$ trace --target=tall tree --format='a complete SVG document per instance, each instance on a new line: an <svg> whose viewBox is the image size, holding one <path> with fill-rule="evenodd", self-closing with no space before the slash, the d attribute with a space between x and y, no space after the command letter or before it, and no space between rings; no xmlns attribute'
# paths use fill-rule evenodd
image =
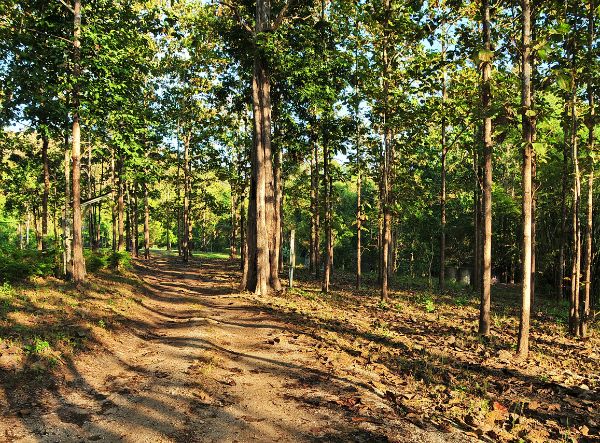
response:
<svg viewBox="0 0 600 443"><path fill-rule="evenodd" d="M587 86L588 104L589 108L587 121L588 131L588 159L589 166L588 178L587 211L585 237L585 252L584 262L585 266L584 289L584 293L581 303L580 336L585 337L587 334L588 324L590 319L591 307L591 294L592 264L593 254L592 247L593 225L593 201L595 138L595 114L594 67L595 63L594 50L595 28L595 4L594 0L588 0L588 9L587 52L587 62L588 66L587 79Z"/></svg>
<svg viewBox="0 0 600 443"><path fill-rule="evenodd" d="M522 180L522 221L523 225L522 238L522 301L518 341L518 356L527 357L529 353L529 339L531 296L532 230L532 168L534 127L533 123L535 112L532 108L531 83L532 73L532 51L531 26L532 16L530 0L522 0L522 21L521 60L521 96L522 118L523 147Z"/></svg>
<svg viewBox="0 0 600 443"><path fill-rule="evenodd" d="M482 61L481 71L483 124L483 144L484 148L483 155L483 215L482 238L483 242L482 265L482 276L479 325L479 334L486 336L490 334L491 278L492 256L492 131L491 104L491 62L492 54L490 20L490 8L488 0L482 0L481 9L484 49L479 57Z"/></svg>
<svg viewBox="0 0 600 443"><path fill-rule="evenodd" d="M392 0L383 0L383 37L381 51L383 98L383 140L382 171L381 186L383 223L382 234L381 261L381 300L388 300L389 272L389 259L392 236L392 214L391 177L394 154L390 108L390 69L392 46L390 39L391 30L390 23L392 4Z"/></svg>
<svg viewBox="0 0 600 443"><path fill-rule="evenodd" d="M81 186L80 182L81 172L80 124L79 111L79 85L81 69L80 64L80 51L81 45L80 41L81 31L81 0L74 0L73 13L74 18L73 23L73 55L72 53L74 86L72 96L72 194L73 238L72 242L73 268L72 272L74 281L79 283L85 281L85 265L83 253L82 220L81 201Z"/></svg>

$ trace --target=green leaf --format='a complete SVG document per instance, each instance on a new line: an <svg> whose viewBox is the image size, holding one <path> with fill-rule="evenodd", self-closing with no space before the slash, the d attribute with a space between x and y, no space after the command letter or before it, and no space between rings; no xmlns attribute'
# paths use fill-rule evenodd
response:
<svg viewBox="0 0 600 443"><path fill-rule="evenodd" d="M564 91L566 91L570 90L570 77L567 75L563 73L559 73L558 75L557 73L557 84L560 89Z"/></svg>

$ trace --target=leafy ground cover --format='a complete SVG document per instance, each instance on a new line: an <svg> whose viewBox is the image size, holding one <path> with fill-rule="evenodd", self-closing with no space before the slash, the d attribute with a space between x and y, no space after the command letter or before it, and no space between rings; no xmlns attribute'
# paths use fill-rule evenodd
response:
<svg viewBox="0 0 600 443"><path fill-rule="evenodd" d="M266 303L294 323L303 325L321 344L320 357L333 370L344 374L368 370L377 373L381 381L375 385L381 395L393 402L400 413L421 424L431 421L441 427L452 425L468 430L481 439L492 441L600 441L600 342L596 328L586 340L576 340L569 337L565 326L567 305L539 299L532 322L532 351L530 359L522 361L515 358L518 305L518 287L498 284L494 289L492 338L484 341L477 336L478 300L469 290L457 288L442 296L425 289L394 291L389 304L381 304L374 290L350 290L352 278L348 277L346 285L340 285L329 295L322 294L319 286L307 281L283 295L257 299L257 303Z"/></svg>

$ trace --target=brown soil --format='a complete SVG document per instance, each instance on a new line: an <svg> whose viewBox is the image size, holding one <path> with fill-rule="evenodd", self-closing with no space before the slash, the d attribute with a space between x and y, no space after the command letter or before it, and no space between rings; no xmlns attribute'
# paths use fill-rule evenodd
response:
<svg viewBox="0 0 600 443"><path fill-rule="evenodd" d="M98 304L88 306L85 311L52 311L44 316L64 317L67 322L84 321L87 329L80 333L83 351L63 352L56 367L33 367L16 363L11 366L9 345L0 356L7 359L0 369L0 441L17 442L116 441L139 442L235 442L262 441L295 442L299 441L420 442L469 441L475 434L471 429L417 414L403 408L393 391L388 390L380 373L364 358L327 341L299 317L268 306L269 299L255 300L252 295L238 293L235 286L238 277L235 263L219 260L183 265L175 258L160 257L136 263L135 273L144 283L139 285L124 278L121 284L129 287L128 303L111 305L113 314L99 314L108 297L121 297L108 281L97 278L92 283L99 287L92 296L84 290L80 297L82 305L98 297ZM28 323L44 315L39 310L32 312ZM44 335L44 324L36 324L38 333Z"/></svg>

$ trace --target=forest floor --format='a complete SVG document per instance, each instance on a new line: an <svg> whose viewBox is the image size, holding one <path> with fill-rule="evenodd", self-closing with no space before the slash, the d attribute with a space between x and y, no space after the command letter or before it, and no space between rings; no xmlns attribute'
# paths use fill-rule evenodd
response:
<svg viewBox="0 0 600 443"><path fill-rule="evenodd" d="M296 289L265 297L237 291L237 263L212 257L181 264L177 257L157 256L148 261L135 261L133 272L95 274L80 288L51 279L34 281L18 287L0 286L0 441L246 442L251 441L310 442L357 442L574 441L600 441L600 340L596 329L588 340L568 339L557 307L542 305L532 324L532 356L527 362L513 358L516 326L516 298L511 288L495 287L493 336L487 344L476 338L477 302L468 292L456 291L440 297L425 290L397 290L388 304L381 304L374 289L351 290L351 282L337 275L338 285L326 296L310 281L301 281Z"/></svg>

